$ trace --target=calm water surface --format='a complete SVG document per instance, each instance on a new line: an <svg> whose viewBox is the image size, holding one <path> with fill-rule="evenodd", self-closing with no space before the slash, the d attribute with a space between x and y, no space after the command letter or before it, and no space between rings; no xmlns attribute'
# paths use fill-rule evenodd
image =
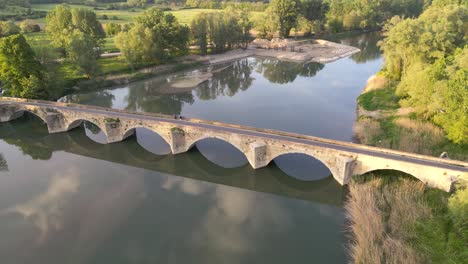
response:
<svg viewBox="0 0 468 264"><path fill-rule="evenodd" d="M172 156L166 143L157 135L145 129L137 130L137 136L124 142L110 145L99 144L106 140L100 130L90 123L68 133L49 135L44 124L31 115L0 126L0 263L263 263L346 263L343 204L345 192L332 178L328 169L313 158L295 154L279 157L267 168L254 171L240 152L227 143L214 139L200 141L189 153ZM214 77L192 90L171 88L168 83L182 74L165 76L134 83L127 86L66 97L67 101L138 111L159 112L301 133L348 141L352 141L352 126L355 120L356 99L369 77L380 69L382 62L376 43L378 35L368 34L340 39L344 43L360 47L362 52L327 65L286 63L273 60L249 58L213 68L183 73L188 75L211 70Z"/></svg>

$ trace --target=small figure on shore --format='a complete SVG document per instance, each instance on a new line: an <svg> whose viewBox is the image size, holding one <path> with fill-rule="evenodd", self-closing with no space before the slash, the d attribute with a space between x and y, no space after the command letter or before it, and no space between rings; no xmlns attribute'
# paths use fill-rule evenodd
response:
<svg viewBox="0 0 468 264"><path fill-rule="evenodd" d="M442 152L439 158L448 159L449 159L448 153L447 152L443 152L443 154Z"/></svg>

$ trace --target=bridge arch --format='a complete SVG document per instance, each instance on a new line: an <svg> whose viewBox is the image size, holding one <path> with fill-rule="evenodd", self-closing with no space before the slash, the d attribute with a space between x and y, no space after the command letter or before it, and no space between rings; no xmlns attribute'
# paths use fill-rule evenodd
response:
<svg viewBox="0 0 468 264"><path fill-rule="evenodd" d="M244 150L239 144L222 135L202 135L190 140L186 142L186 146L188 146L185 151L187 151L191 149L199 142L206 139L216 139L226 143L230 146L231 146L238 150L249 164L253 164L251 159L249 159L248 150ZM220 166L227 168L237 168L242 166L244 165L239 164L223 165L219 164L214 161L203 155L206 158L217 165Z"/></svg>
<svg viewBox="0 0 468 264"><path fill-rule="evenodd" d="M327 168L330 173L333 177L337 176L335 171L334 170L335 168L331 165L329 161L317 155L314 155L306 152L296 151L284 151L286 152L281 152L276 154L276 155L271 156L267 161L268 165L272 163L275 159L283 156L290 155L298 154L307 156L318 161Z"/></svg>
<svg viewBox="0 0 468 264"><path fill-rule="evenodd" d="M140 147L153 154L157 156L162 156L167 155L171 153L171 142L167 135L161 130L155 129L151 127L147 127L142 125L137 125L135 126L127 127L123 135L122 139L126 139L132 136L135 136L135 141ZM137 129L142 129L149 132L151 135L151 137L156 137L155 141L151 141L149 146L141 143L137 137ZM155 142L158 143L155 148L150 145L156 143ZM158 144L160 139L162 139L162 145ZM167 152L165 151L167 147Z"/></svg>
<svg viewBox="0 0 468 264"><path fill-rule="evenodd" d="M67 122L65 126L67 131L71 130L79 126L84 122L88 122L93 124L99 128L106 137L106 139L108 139L108 135L106 131L105 127L101 126L103 125L97 122L84 118L76 118L78 119L71 120Z"/></svg>
<svg viewBox="0 0 468 264"><path fill-rule="evenodd" d="M416 179L424 183L425 184L429 183L428 182L424 180L421 176L409 170L402 168L396 168L386 167L384 168L375 168L366 170L362 170L353 174L352 177L359 177L365 174L375 172L388 172L392 171L396 173L403 173L407 175L411 176Z"/></svg>
<svg viewBox="0 0 468 264"><path fill-rule="evenodd" d="M141 125L136 125L138 126L133 126L126 128L125 132L123 134L123 138L125 139L133 135L135 135L136 129L140 128L148 130L152 132L163 139L165 142L166 143L170 146L171 142L170 138L166 135L165 131L161 130L155 129L154 128Z"/></svg>
<svg viewBox="0 0 468 264"><path fill-rule="evenodd" d="M247 157L246 153L245 152L242 148L242 147L231 141L227 138L222 136L216 135L210 135L208 136L201 136L187 142L186 141L188 148L187 146L187 151L193 148L197 142L201 141L205 139L217 139L225 142L233 146Z"/></svg>
<svg viewBox="0 0 468 264"><path fill-rule="evenodd" d="M46 117L36 112L27 109L23 109L21 108L17 110L12 114L12 117L16 116L20 117L21 116L25 113L28 113L33 115L34 116L38 117L40 119L47 125L47 122Z"/></svg>

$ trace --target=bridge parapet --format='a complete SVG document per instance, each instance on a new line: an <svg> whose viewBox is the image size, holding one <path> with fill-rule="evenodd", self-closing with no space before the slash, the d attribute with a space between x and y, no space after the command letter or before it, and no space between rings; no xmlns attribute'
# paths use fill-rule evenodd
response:
<svg viewBox="0 0 468 264"><path fill-rule="evenodd" d="M35 114L45 122L50 133L64 132L79 126L84 121L92 122L100 128L107 137L108 143L120 142L133 134L136 128L145 128L153 131L161 136L170 146L173 154L185 153L199 141L208 138L216 138L226 141L244 153L253 169L258 169L266 166L278 156L293 153L305 154L317 159L327 166L335 179L341 184L347 184L353 176L380 169L392 169L409 173L430 186L450 191L454 182L460 179L468 180L468 164L460 161L442 159L404 152L382 149L350 143L290 133L194 119L179 120L169 116L145 113L131 113L123 111L90 106L28 100L13 98L0 98L0 121L5 122L18 118L26 111Z"/></svg>

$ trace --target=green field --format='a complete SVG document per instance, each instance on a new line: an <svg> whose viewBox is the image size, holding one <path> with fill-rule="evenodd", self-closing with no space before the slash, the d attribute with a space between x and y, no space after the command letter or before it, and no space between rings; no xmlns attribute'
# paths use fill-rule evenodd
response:
<svg viewBox="0 0 468 264"><path fill-rule="evenodd" d="M112 22L117 23L129 23L133 21L135 17L141 14L145 10L141 9L136 8L129 10L94 10L99 18L105 15L110 19L104 20L100 19L100 22L104 24ZM216 12L215 10L209 9L182 9L184 10L167 11L173 13L180 23L186 24L190 24L193 17L202 12ZM32 7L34 10L41 11L52 11L57 4L33 4ZM93 7L81 5L69 5L70 7L75 8L83 8L94 9ZM46 21L42 19L37 21L43 23Z"/></svg>

